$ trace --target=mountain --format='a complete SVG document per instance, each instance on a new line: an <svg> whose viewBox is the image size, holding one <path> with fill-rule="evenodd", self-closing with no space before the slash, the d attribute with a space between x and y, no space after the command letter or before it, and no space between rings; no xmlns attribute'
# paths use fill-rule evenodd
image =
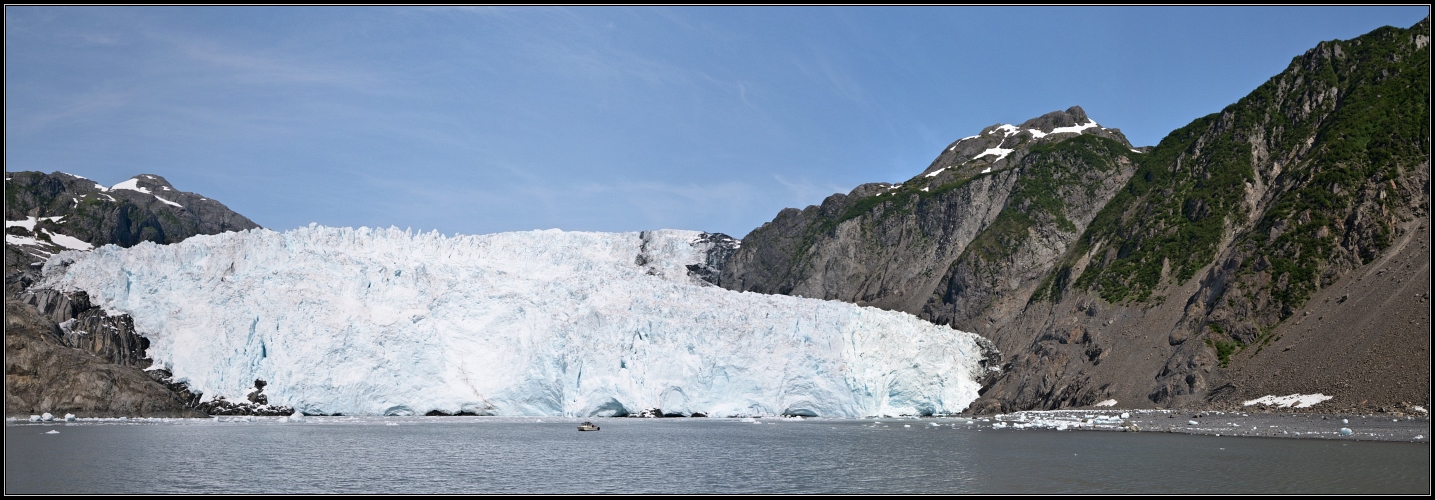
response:
<svg viewBox="0 0 1435 500"><path fill-rule="evenodd" d="M1330 405L1388 406L1428 401L1429 19L1409 29L1381 28L1351 41L1322 42L1242 100L1171 133L1153 148L1132 148L1118 131L1098 126L1078 107L1017 125L996 125L949 145L924 172L898 185L867 184L802 210L787 209L746 236L715 281L725 288L831 299L901 311L988 337L1009 357L1003 376L984 389L977 412L1088 406L1112 398L1127 406L1224 405L1272 393L1317 392L1336 395Z"/></svg>
<svg viewBox="0 0 1435 500"><path fill-rule="evenodd" d="M32 288L44 260L63 250L87 250L108 245L128 247L144 242L175 243L196 235L257 228L253 222L206 196L177 190L161 176L143 174L110 187L68 173L7 172L5 178L6 213L5 254L6 343L6 414L81 412L86 415L144 416L195 416L193 396L182 387L154 379L162 372L143 372L149 365L148 340L134 330L132 317L108 314L103 308L91 304L87 293L62 293Z"/></svg>
<svg viewBox="0 0 1435 500"><path fill-rule="evenodd" d="M109 244L127 247L146 241L163 244L181 241L191 236L258 228L256 224L217 201L198 194L176 190L168 181L158 175L142 174L110 187L106 187L83 177L67 173L7 172L5 179L6 209L6 265L7 287L11 286L12 274L25 271L25 266L65 249L88 249Z"/></svg>
<svg viewBox="0 0 1435 500"><path fill-rule="evenodd" d="M268 401L312 414L457 414L619 416L649 411L668 414L842 416L956 413L969 406L988 373L989 344L975 335L922 321L910 315L830 301L728 291L689 276L724 241L696 231L613 233L543 231L448 237L432 233L311 226L282 233L258 230L194 237L169 245L144 244L61 254L47 264L37 288L85 292L103 308L127 313L150 340L149 357L193 390L209 395L240 396L260 378Z"/></svg>

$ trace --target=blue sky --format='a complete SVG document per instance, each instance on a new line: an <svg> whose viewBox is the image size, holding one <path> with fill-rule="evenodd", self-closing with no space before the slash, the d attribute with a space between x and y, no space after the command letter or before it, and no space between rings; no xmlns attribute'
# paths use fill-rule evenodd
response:
<svg viewBox="0 0 1435 500"><path fill-rule="evenodd" d="M9 6L5 10L6 170L65 171L112 185L142 172L163 175L179 189L209 195L270 229L283 230L309 224L408 228L467 234L536 229L612 231L675 228L724 232L740 238L785 207L803 207L866 182L896 182L920 173L948 143L996 123L1013 123L1078 104L1103 126L1120 128L1137 145L1154 145L1169 131L1235 102L1321 40L1353 38L1384 25L1409 27L1428 14L1427 7L1085 7L709 8L102 7Z"/></svg>

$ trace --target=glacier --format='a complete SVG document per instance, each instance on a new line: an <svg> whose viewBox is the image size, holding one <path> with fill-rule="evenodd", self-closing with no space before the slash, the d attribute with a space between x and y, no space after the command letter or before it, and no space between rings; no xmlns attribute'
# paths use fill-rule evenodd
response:
<svg viewBox="0 0 1435 500"><path fill-rule="evenodd" d="M433 411L522 416L619 416L647 409L716 416L791 415L841 417L958 413L978 397L987 343L974 334L928 323L908 314L816 299L729 291L689 277L687 265L702 263L709 245L698 231L667 230L621 233L538 231L456 236L388 229L309 226L280 233L264 229L196 236L168 246L153 243L57 253L46 262L39 287L83 292L112 314L130 314L137 330L151 341L147 356L206 397L242 398L262 378L270 404L286 405L309 414L420 415Z"/></svg>

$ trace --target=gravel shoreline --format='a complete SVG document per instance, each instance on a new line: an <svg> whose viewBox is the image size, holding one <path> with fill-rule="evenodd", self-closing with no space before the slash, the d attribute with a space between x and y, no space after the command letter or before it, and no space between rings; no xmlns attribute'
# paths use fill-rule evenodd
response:
<svg viewBox="0 0 1435 500"><path fill-rule="evenodd" d="M990 421L992 428L1117 431L1132 432L1161 432L1200 435L1290 438L1429 443L1431 432L1429 415L1386 414L1236 411L1146 410L1088 409L1084 410L1059 410L1027 411L976 418Z"/></svg>

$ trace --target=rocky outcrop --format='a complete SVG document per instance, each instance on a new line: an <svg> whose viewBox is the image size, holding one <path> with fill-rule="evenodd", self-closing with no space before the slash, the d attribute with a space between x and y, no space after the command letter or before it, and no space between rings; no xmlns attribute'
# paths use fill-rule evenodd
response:
<svg viewBox="0 0 1435 500"><path fill-rule="evenodd" d="M129 416L140 417L197 417L205 415L189 407L168 388L152 379L137 368L112 363L89 352L64 345L64 335L59 327L32 307L12 300L7 300L5 332L6 348L6 415L19 416L48 412L57 414L70 413L87 417Z"/></svg>
<svg viewBox="0 0 1435 500"><path fill-rule="evenodd" d="M711 284L718 284L723 268L740 246L740 241L722 233L708 233L704 232L693 242L694 246L703 250L704 260L700 263L687 265L688 275L703 282Z"/></svg>
<svg viewBox="0 0 1435 500"><path fill-rule="evenodd" d="M144 354L150 342L134 330L133 321L128 315L110 316L100 308L91 305L86 291L60 292L55 290L41 289L25 292L21 297L22 304L34 307L36 311L57 325L61 333L60 341L66 346L87 351L110 363L142 369L149 367L151 362Z"/></svg>
<svg viewBox="0 0 1435 500"><path fill-rule="evenodd" d="M196 405L197 409L209 415L220 415L224 416L241 415L266 416L288 416L296 413L293 407L278 405L270 406L267 397L261 393L267 384L264 380L255 379L254 390L246 394L246 401L229 401L222 395Z"/></svg>

